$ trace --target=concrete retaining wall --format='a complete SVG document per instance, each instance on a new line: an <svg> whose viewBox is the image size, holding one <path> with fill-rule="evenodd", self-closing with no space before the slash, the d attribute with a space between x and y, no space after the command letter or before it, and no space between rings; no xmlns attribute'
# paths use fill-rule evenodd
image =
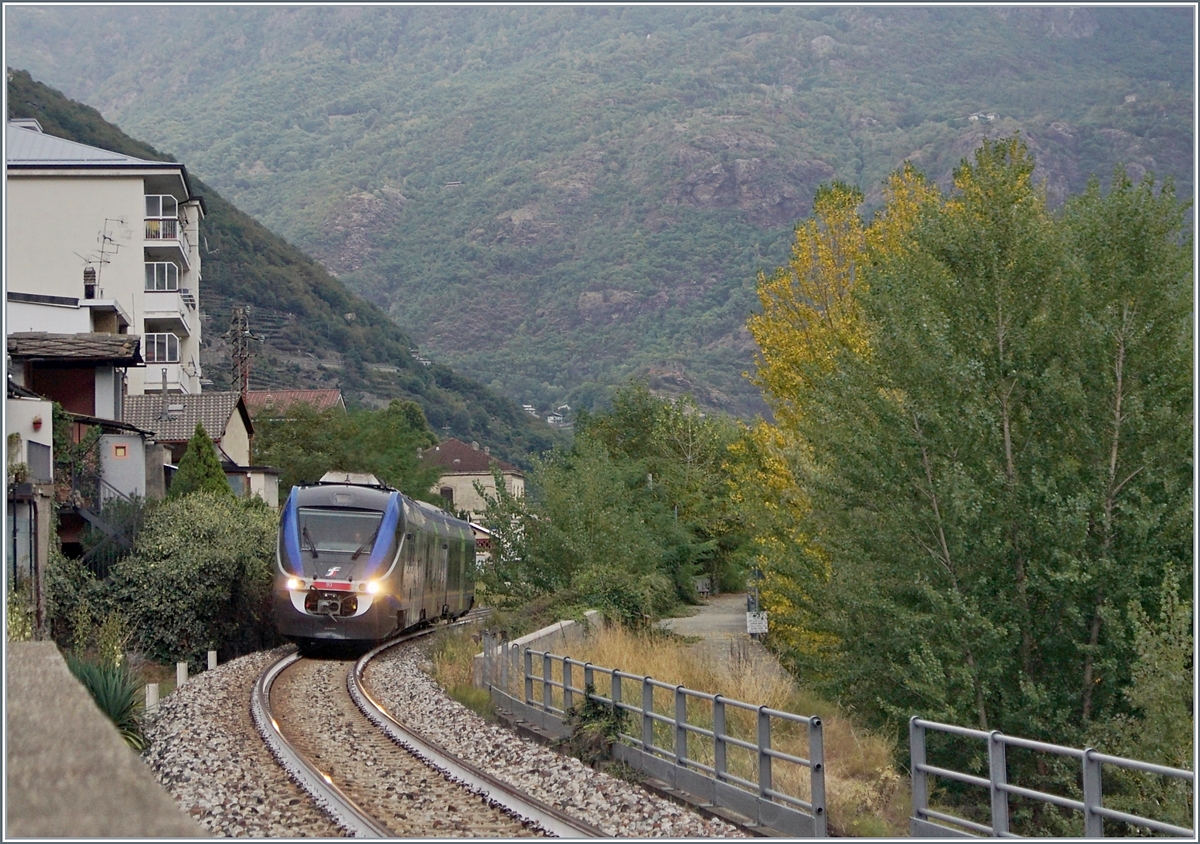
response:
<svg viewBox="0 0 1200 844"><path fill-rule="evenodd" d="M185 814L97 706L86 689L72 676L54 642L25 642L6 645L6 839L39 837L64 838L173 838L205 836L203 830Z"/></svg>

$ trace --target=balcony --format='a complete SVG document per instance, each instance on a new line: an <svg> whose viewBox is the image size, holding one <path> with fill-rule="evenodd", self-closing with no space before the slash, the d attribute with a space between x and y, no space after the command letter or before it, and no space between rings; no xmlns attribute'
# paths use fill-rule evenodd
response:
<svg viewBox="0 0 1200 844"><path fill-rule="evenodd" d="M144 227L146 246L149 250L159 246L178 248L178 254L185 266L191 268L191 246L185 228L184 222L176 218L145 218Z"/></svg>
<svg viewBox="0 0 1200 844"><path fill-rule="evenodd" d="M195 300L189 290L183 289L164 291L144 291L144 320L147 332L170 332L182 336L192 336L191 314L195 309Z"/></svg>

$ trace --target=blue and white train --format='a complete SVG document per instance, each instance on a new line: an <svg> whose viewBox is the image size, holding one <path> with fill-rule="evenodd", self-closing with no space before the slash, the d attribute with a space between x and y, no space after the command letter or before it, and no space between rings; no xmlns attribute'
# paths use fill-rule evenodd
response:
<svg viewBox="0 0 1200 844"><path fill-rule="evenodd" d="M468 612L474 603L475 540L470 525L427 503L415 501L370 475L330 472L319 483L293 487L281 514L273 604L277 631L306 649L322 641L375 642L439 619L454 619Z"/></svg>

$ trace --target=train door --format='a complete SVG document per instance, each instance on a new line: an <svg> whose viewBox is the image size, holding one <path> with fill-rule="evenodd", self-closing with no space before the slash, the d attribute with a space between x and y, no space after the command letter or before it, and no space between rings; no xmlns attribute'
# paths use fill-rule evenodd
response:
<svg viewBox="0 0 1200 844"><path fill-rule="evenodd" d="M453 615L460 615L466 610L465 597L465 585L467 573L467 558L468 548L473 549L473 540L470 536L470 532L457 525L456 530L457 534L451 545L450 583L448 581L448 604Z"/></svg>
<svg viewBox="0 0 1200 844"><path fill-rule="evenodd" d="M436 563L431 567L430 580L430 595L433 600L430 611L431 615L441 615L447 606L446 598L447 590L447 569L449 562L449 535L448 526L443 521L439 525L435 543L433 559Z"/></svg>
<svg viewBox="0 0 1200 844"><path fill-rule="evenodd" d="M414 597L419 587L419 581L416 563L416 528L411 522L406 524L400 561L398 567L397 596L400 602L401 626L405 628L416 621Z"/></svg>
<svg viewBox="0 0 1200 844"><path fill-rule="evenodd" d="M462 554L461 527L456 525L452 529L452 534L450 539L449 558L447 570L447 596L446 601L451 615L460 615L461 605L462 579L463 574L462 565Z"/></svg>

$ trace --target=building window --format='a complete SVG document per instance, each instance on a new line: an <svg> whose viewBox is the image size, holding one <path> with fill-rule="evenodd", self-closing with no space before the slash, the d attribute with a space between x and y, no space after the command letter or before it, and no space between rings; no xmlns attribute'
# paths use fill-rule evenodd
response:
<svg viewBox="0 0 1200 844"><path fill-rule="evenodd" d="M156 218L174 220L178 218L178 203L174 196L167 195L145 195L146 219Z"/></svg>
<svg viewBox="0 0 1200 844"><path fill-rule="evenodd" d="M454 491L452 487L445 486L440 488L439 493L449 506L453 506L454 500Z"/></svg>
<svg viewBox="0 0 1200 844"><path fill-rule="evenodd" d="M113 457L116 459L126 459L128 456L128 449L127 445L121 444L114 444L113 449Z"/></svg>
<svg viewBox="0 0 1200 844"><path fill-rule="evenodd" d="M179 267L171 262L145 262L145 291L178 291L178 286Z"/></svg>
<svg viewBox="0 0 1200 844"><path fill-rule="evenodd" d="M150 240L176 240L180 238L178 211L178 201L171 195L145 195L145 239Z"/></svg>
<svg viewBox="0 0 1200 844"><path fill-rule="evenodd" d="M144 334L143 341L143 357L146 363L178 363L180 359L179 340L175 334L171 333Z"/></svg>

